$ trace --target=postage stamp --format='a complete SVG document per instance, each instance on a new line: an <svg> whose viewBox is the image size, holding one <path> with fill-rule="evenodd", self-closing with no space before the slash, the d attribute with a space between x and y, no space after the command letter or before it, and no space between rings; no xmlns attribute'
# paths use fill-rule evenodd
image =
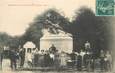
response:
<svg viewBox="0 0 115 73"><path fill-rule="evenodd" d="M96 0L96 15L99 16L113 16L114 14L114 0Z"/></svg>

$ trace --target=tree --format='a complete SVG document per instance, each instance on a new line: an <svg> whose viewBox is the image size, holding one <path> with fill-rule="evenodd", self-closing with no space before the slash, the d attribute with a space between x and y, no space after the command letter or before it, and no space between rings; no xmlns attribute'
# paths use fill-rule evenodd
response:
<svg viewBox="0 0 115 73"><path fill-rule="evenodd" d="M56 9L50 9L46 11L42 14L40 15L39 15L36 17L35 18L32 23L31 23L29 27L26 31L25 33L22 37L23 40L26 40L24 42L28 41L32 41L37 45L35 46L39 47L40 39L43 35L42 30L42 29L46 28L44 29L49 29L49 32L53 34L58 34L58 32L59 34L58 29L66 31L68 31L68 27L70 23L67 18L66 18L59 13L58 12Z"/></svg>
<svg viewBox="0 0 115 73"><path fill-rule="evenodd" d="M11 36L6 33L2 32L0 32L0 51L1 53L4 47L5 46L9 46L9 42L11 38Z"/></svg>
<svg viewBox="0 0 115 73"><path fill-rule="evenodd" d="M8 44L10 48L10 49L17 50L18 50L20 43L20 36L15 36L9 39L9 44Z"/></svg>
<svg viewBox="0 0 115 73"><path fill-rule="evenodd" d="M11 36L6 33L2 32L0 34L0 42L1 46L7 46L9 43L9 39L11 39Z"/></svg>
<svg viewBox="0 0 115 73"><path fill-rule="evenodd" d="M72 21L71 30L72 35L73 33L74 45L74 49L77 50L75 49L79 50L84 48L84 44L87 40L88 41L91 43L91 46L94 52L94 53L98 54L97 53L99 54L100 49L104 49L108 47L108 44L107 46L109 35L108 36L109 32L107 28L108 22L109 21L108 18L104 17L101 17L95 16L94 12L90 9L85 7L80 8L76 13L76 16L74 20Z"/></svg>

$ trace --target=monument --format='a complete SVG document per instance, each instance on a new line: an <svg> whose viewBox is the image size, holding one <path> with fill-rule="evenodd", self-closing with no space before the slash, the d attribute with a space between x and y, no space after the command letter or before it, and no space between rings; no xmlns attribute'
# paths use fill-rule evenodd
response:
<svg viewBox="0 0 115 73"><path fill-rule="evenodd" d="M47 29L43 29L43 33L44 35L45 36L41 37L40 42L40 50L45 50L43 51L48 50L49 50L50 47L52 47L52 44L56 49L57 50L60 52L63 51L67 53L71 53L73 49L73 40L70 34L64 32L60 30L59 29L59 34L53 34L49 33Z"/></svg>

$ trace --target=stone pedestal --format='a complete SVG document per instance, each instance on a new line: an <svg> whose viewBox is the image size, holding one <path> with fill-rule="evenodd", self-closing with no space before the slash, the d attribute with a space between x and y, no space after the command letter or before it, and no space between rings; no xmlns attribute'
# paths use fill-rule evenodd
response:
<svg viewBox="0 0 115 73"><path fill-rule="evenodd" d="M71 53L73 49L73 41L72 37L71 37L67 35L66 35L52 34L51 35L43 36L40 40L40 50L49 50L49 49L53 44L59 52L63 51L67 53Z"/></svg>

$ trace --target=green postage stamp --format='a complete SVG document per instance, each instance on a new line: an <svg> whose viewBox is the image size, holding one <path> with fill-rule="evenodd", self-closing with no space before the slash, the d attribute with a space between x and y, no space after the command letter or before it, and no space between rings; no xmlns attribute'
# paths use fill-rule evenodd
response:
<svg viewBox="0 0 115 73"><path fill-rule="evenodd" d="M99 16L114 16L115 12L114 14L114 0L96 0L96 15Z"/></svg>

